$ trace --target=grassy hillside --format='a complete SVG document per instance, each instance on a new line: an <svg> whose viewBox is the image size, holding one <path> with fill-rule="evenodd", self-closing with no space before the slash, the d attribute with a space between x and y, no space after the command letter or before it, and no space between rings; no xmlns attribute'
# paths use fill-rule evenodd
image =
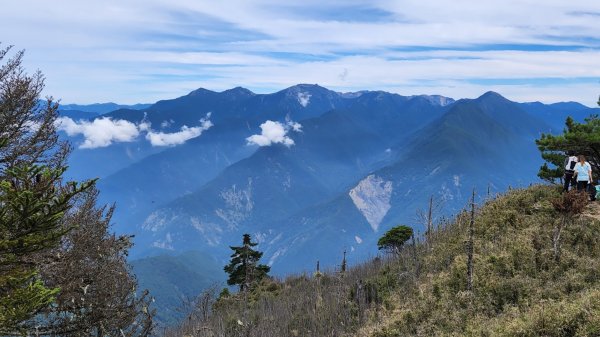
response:
<svg viewBox="0 0 600 337"><path fill-rule="evenodd" d="M547 186L535 186L528 189L512 191L496 199L485 202L477 209L475 223L473 292L466 290L467 260L465 250L468 225L468 213L459 214L454 221L439 225L430 242L407 246L399 257L376 259L343 273L333 272L320 275L306 275L267 281L245 296L238 294L218 299L209 315L197 315L169 334L175 336L359 336L380 337L403 336L600 336L600 220L600 207L595 204L588 205L583 215L575 217L562 232L561 256L558 261L554 258L552 238L556 222L561 219L552 206L552 200L559 196L558 190Z"/></svg>

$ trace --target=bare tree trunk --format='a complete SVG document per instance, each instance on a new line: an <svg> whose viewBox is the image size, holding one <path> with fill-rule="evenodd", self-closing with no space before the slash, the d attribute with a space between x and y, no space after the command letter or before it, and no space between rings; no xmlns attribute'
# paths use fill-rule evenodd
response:
<svg viewBox="0 0 600 337"><path fill-rule="evenodd" d="M418 278L420 271L420 267L418 261L416 247L416 241L414 233L413 232L412 238L412 242L413 258L415 269L415 277Z"/></svg>
<svg viewBox="0 0 600 337"><path fill-rule="evenodd" d="M428 242L431 242L432 232L433 228L432 230L432 216L433 200L433 196L430 197L428 213L427 218L427 228L428 238Z"/></svg>
<svg viewBox="0 0 600 337"><path fill-rule="evenodd" d="M471 204L471 210L469 227L468 236L468 240L466 249L467 251L467 290L472 292L473 286L473 261L474 239L475 201L475 189L473 189Z"/></svg>

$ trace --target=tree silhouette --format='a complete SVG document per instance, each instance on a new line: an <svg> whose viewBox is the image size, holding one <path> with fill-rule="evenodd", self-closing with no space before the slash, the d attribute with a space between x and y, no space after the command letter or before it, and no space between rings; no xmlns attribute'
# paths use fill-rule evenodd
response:
<svg viewBox="0 0 600 337"><path fill-rule="evenodd" d="M381 250L386 250L390 252L395 254L399 254L401 249L405 243L410 239L413 234L413 229L410 227L401 225L392 228L383 235L378 241L378 248Z"/></svg>
<svg viewBox="0 0 600 337"><path fill-rule="evenodd" d="M241 291L247 291L257 282L266 277L270 270L269 266L258 263L263 254L263 253L253 249L258 244L252 242L249 234L243 234L243 246L230 246L234 253L231 256L230 263L223 268L229 275L227 282L228 285L239 285Z"/></svg>

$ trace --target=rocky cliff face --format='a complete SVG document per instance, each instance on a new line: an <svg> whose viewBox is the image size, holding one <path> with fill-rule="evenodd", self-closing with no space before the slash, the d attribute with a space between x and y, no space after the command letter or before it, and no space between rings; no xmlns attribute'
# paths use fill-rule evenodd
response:
<svg viewBox="0 0 600 337"><path fill-rule="evenodd" d="M357 186L350 190L349 195L357 209L361 212L371 226L373 231L377 231L381 222L391 207L390 201L393 189L391 181L385 181L380 177L373 175L366 176L366 178L359 182Z"/></svg>

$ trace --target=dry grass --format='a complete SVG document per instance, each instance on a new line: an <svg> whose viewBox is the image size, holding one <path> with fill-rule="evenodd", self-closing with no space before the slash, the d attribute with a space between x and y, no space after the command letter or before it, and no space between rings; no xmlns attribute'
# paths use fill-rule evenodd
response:
<svg viewBox="0 0 600 337"><path fill-rule="evenodd" d="M203 319L193 317L179 327L168 332L166 336L258 336L354 336L367 337L424 336L600 336L600 220L600 206L593 204L586 206L584 213L565 226L561 240L561 258L557 261L553 255L553 229L561 218L551 203L559 196L558 190L545 186L536 186L523 190L514 190L479 207L476 211L474 245L474 289L467 292L465 242L467 238L468 213L461 213L452 221L438 225L428 245L406 246L398 258L376 259L350 269L345 273L328 272L321 275L300 275L281 280L267 280L248 294L239 294L217 300L212 307L212 312ZM411 249L416 249L417 261Z"/></svg>

